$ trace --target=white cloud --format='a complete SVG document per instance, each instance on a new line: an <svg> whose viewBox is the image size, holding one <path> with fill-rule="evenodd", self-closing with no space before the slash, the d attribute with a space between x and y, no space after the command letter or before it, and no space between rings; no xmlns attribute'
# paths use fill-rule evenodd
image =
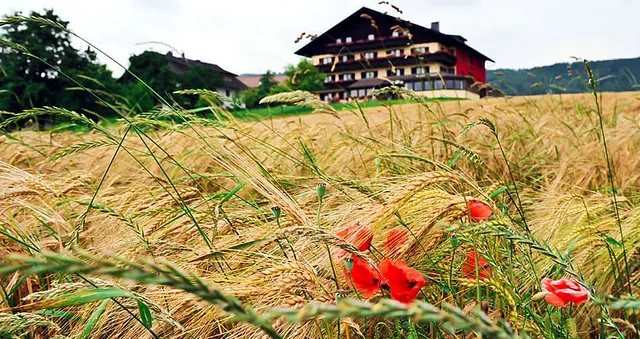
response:
<svg viewBox="0 0 640 339"><path fill-rule="evenodd" d="M282 71L286 64L294 63L300 58L293 54L301 45L294 44L294 39L302 32L321 33L364 5L382 11L393 11L390 7L378 4L377 0L356 1L338 0L315 1L301 0L235 0L231 1L163 0L159 1L127 0L92 1L57 0L53 8L62 19L70 22L70 28L99 47L125 66L129 56L150 48L164 53L169 49L162 45L139 44L150 41L159 41L173 46L188 57L218 64L222 67L236 73L262 73L267 70ZM640 44L633 43L640 34L640 25L636 24L636 13L640 12L640 2L629 0L540 0L536 1L490 0L399 0L391 2L403 8L403 18L428 27L432 21L440 21L442 32L466 36L471 46L497 61L489 68L506 67L528 67L569 60L572 55L593 59L603 59L640 56ZM20 2L0 2L0 14L8 14L16 10L26 12L52 7L50 0L24 0ZM117 75L122 73L115 63L104 57L100 57Z"/></svg>

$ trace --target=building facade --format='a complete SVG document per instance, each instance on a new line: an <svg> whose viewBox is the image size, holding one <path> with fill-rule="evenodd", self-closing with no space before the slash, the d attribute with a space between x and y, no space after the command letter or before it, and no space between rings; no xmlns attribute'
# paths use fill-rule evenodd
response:
<svg viewBox="0 0 640 339"><path fill-rule="evenodd" d="M480 84L486 82L485 62L492 60L466 44L466 39L461 36L441 33L437 22L432 23L429 29L368 8L363 7L297 51L296 54L310 58L319 71L327 75L324 90L316 92L325 100L340 100L366 97L376 88L394 85L403 86L423 96L439 97L478 98L487 94Z"/></svg>

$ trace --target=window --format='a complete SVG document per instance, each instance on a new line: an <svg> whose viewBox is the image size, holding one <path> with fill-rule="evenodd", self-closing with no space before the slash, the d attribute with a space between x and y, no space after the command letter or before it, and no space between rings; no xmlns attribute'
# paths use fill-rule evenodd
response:
<svg viewBox="0 0 640 339"><path fill-rule="evenodd" d="M365 89L359 89L358 91L358 95L359 97L363 97L366 96L366 92Z"/></svg>
<svg viewBox="0 0 640 339"><path fill-rule="evenodd" d="M400 57L402 54L402 50L398 49L394 50L388 50L387 53L388 55L392 55L396 57Z"/></svg>
<svg viewBox="0 0 640 339"><path fill-rule="evenodd" d="M454 89L454 80L446 80L445 83L447 89Z"/></svg>
<svg viewBox="0 0 640 339"><path fill-rule="evenodd" d="M337 44L341 44L342 43L342 39L341 38L337 38L336 41Z"/></svg>
<svg viewBox="0 0 640 339"><path fill-rule="evenodd" d="M347 42L345 43L351 43L352 41L352 37L346 37L345 41Z"/></svg>
<svg viewBox="0 0 640 339"><path fill-rule="evenodd" d="M365 92L367 96L371 94L373 91L373 89L371 88L366 89L366 92Z"/></svg>
<svg viewBox="0 0 640 339"><path fill-rule="evenodd" d="M392 37L398 37L400 36L400 32L398 31L393 31L392 33Z"/></svg>
<svg viewBox="0 0 640 339"><path fill-rule="evenodd" d="M439 90L443 89L444 85L442 81L440 80L436 80L434 83L434 89Z"/></svg>
<svg viewBox="0 0 640 339"><path fill-rule="evenodd" d="M397 68L395 71L395 75L397 76L401 76L404 75L404 69L402 68Z"/></svg>
<svg viewBox="0 0 640 339"><path fill-rule="evenodd" d="M225 91L225 95L228 97L231 97L231 93L230 90L226 89Z"/></svg>
<svg viewBox="0 0 640 339"><path fill-rule="evenodd" d="M410 82L406 82L405 84L405 88L409 90L413 90L413 83Z"/></svg>
<svg viewBox="0 0 640 339"><path fill-rule="evenodd" d="M414 85L414 90L417 91L422 91L423 89L423 82L415 82Z"/></svg>
<svg viewBox="0 0 640 339"><path fill-rule="evenodd" d="M342 55L341 57L341 61L343 62L347 62L348 60L348 56L346 55Z"/></svg>
<svg viewBox="0 0 640 339"><path fill-rule="evenodd" d="M371 71L367 72L363 72L361 73L361 77L364 79L372 79L376 77L377 77L377 72Z"/></svg>
<svg viewBox="0 0 640 339"><path fill-rule="evenodd" d="M373 34L369 34L368 36L368 40L375 40L375 35Z"/></svg>
<svg viewBox="0 0 640 339"><path fill-rule="evenodd" d="M464 89L464 81L462 80L455 80L455 89L462 90Z"/></svg>
<svg viewBox="0 0 640 339"><path fill-rule="evenodd" d="M365 59L372 59L376 58L377 54L376 52L366 52L364 55Z"/></svg>
<svg viewBox="0 0 640 339"><path fill-rule="evenodd" d="M428 66L426 70L425 67L414 67L416 68L412 68L412 74L426 74L424 73L428 72Z"/></svg>
<svg viewBox="0 0 640 339"><path fill-rule="evenodd" d="M354 89L355 90L351 90L350 93L350 97L357 97L358 93L358 91Z"/></svg>
<svg viewBox="0 0 640 339"><path fill-rule="evenodd" d="M334 79L333 75L328 75L325 79L324 81L325 83L332 82Z"/></svg>
<svg viewBox="0 0 640 339"><path fill-rule="evenodd" d="M433 82L431 81L426 81L424 84L424 90L432 90L433 88Z"/></svg>
<svg viewBox="0 0 640 339"><path fill-rule="evenodd" d="M414 52L423 53L427 53L429 51L428 47L416 47L418 48L414 48Z"/></svg>
<svg viewBox="0 0 640 339"><path fill-rule="evenodd" d="M351 73L347 73L342 75L342 80L353 80L353 74Z"/></svg>
<svg viewBox="0 0 640 339"><path fill-rule="evenodd" d="M326 65L327 64L331 64L333 60L333 58L331 57L325 57L322 59L322 63Z"/></svg>

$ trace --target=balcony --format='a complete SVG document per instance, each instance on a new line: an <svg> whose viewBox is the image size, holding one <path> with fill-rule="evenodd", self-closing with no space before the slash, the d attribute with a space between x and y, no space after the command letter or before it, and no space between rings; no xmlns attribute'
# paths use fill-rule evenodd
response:
<svg viewBox="0 0 640 339"><path fill-rule="evenodd" d="M406 46L411 43L407 36L400 36L398 37L380 37L373 40L361 39L350 42L332 43L327 44L323 52L327 54L336 54L342 51L354 52L368 50L385 49L393 47Z"/></svg>
<svg viewBox="0 0 640 339"><path fill-rule="evenodd" d="M439 51L434 53L417 54L396 56L392 54L371 59L350 60L345 62L339 62L335 64L335 67L332 71L333 64L321 64L316 66L321 73L341 72L346 71L382 68L388 68L392 63L395 67L399 66L416 65L428 63L438 62L448 66L455 66L457 58L446 51Z"/></svg>

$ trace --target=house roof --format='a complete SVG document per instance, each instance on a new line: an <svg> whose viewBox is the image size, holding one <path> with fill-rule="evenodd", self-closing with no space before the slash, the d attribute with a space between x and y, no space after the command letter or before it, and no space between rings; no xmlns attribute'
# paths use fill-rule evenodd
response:
<svg viewBox="0 0 640 339"><path fill-rule="evenodd" d="M260 80L262 76L263 75L241 75L237 77L239 81L240 81L250 88L256 88L260 86ZM274 75L273 78L278 84L281 84L285 82L289 77L285 75Z"/></svg>
<svg viewBox="0 0 640 339"><path fill-rule="evenodd" d="M459 35L450 35L406 21L400 18L376 11L367 7L363 7L358 10L295 52L298 55L309 57L313 56L325 46L330 43L334 43L337 37L342 37L341 32L348 30L356 30L359 32L366 30L372 33L376 33L376 29L372 28L367 16L374 20L379 32L391 32L393 26L399 26L411 32L414 42L426 42L437 41L452 46L464 46L473 53L486 60L493 62L493 60L466 44L466 39Z"/></svg>
<svg viewBox="0 0 640 339"><path fill-rule="evenodd" d="M234 76L238 76L235 74L230 72L223 69L219 66L215 64L204 62L200 60L194 60L185 58L184 56L180 57L173 56L172 52L168 52L165 56L172 62L179 65L183 65L189 67L200 67L209 69L217 73L227 75Z"/></svg>
<svg viewBox="0 0 640 339"><path fill-rule="evenodd" d="M169 59L171 70L176 73L182 73L192 67L200 67L208 69L222 76L224 83L223 88L237 90L242 90L247 89L247 86L237 78L237 75L224 69L217 65L201 61L202 60L195 60L184 58L184 56L180 57L173 56L172 52L168 52L165 56Z"/></svg>

